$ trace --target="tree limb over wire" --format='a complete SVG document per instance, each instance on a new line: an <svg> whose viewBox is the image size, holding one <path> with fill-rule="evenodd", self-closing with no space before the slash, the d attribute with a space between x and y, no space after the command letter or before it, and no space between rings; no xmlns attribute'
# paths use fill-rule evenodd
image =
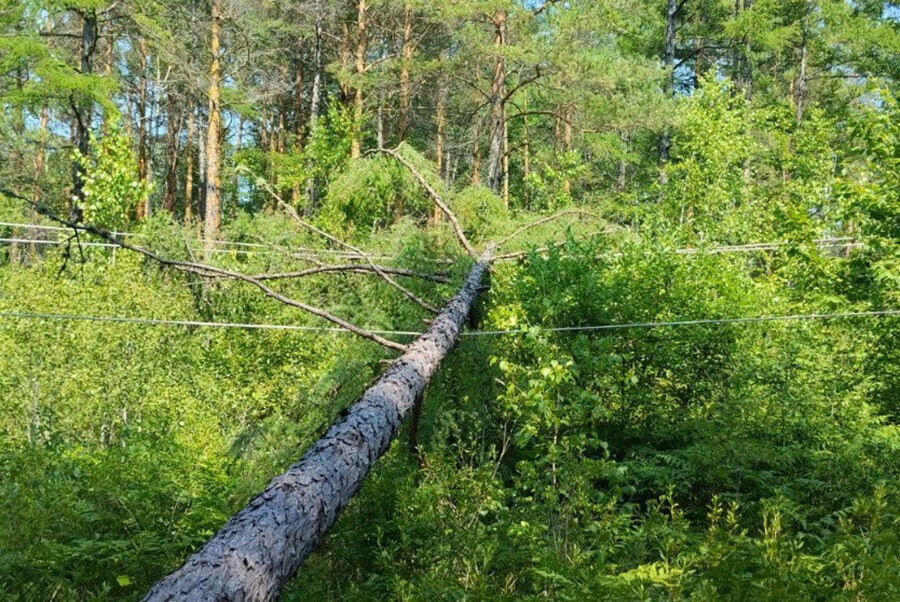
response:
<svg viewBox="0 0 900 602"><path fill-rule="evenodd" d="M254 277L205 264L175 260L163 257L149 250L128 243L100 228L87 224L83 224L65 219L58 216L41 204L1 188L0 193L11 198L16 198L31 205L36 211L53 221L70 228L76 232L85 232L99 237L121 248L135 252L166 266L207 277L226 277L245 282L259 288L266 296L335 324L363 338L370 340L390 349L401 351L405 351L407 346L385 338L355 325L325 310L288 297L276 291Z"/></svg>
<svg viewBox="0 0 900 602"><path fill-rule="evenodd" d="M253 278L262 281L266 280L289 279L300 278L317 274L342 272L355 273L378 273L371 265L352 264L336 265L322 264L317 267L299 271L279 273L270 273L254 275ZM416 278L442 284L449 284L449 278L441 274L433 274L386 266L376 266L383 273L412 278Z"/></svg>

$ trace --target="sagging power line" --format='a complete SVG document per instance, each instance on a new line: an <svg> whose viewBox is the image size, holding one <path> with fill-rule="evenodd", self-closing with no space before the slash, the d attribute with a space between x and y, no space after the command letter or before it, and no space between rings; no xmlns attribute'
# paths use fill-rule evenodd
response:
<svg viewBox="0 0 900 602"><path fill-rule="evenodd" d="M854 312L820 313L768 316L685 320L562 327L538 328L543 332L584 332L610 330L661 328L691 326L735 324L761 322L815 320L900 316L900 309L895 309ZM201 321L78 315L70 314L20 312L0 312L0 318L84 321L137 324L159 326L176 326L263 330L299 331L329 333L352 333L344 328L275 324ZM530 330L531 326L526 326L520 329L485 331L469 331L461 333L461 337L498 336L524 334ZM373 333L388 336L419 336L421 332L396 330L368 330Z"/></svg>

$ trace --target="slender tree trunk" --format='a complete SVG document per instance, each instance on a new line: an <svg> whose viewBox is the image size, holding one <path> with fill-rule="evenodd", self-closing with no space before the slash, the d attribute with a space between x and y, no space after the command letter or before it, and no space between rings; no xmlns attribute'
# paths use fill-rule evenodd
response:
<svg viewBox="0 0 900 602"><path fill-rule="evenodd" d="M270 186L274 187L276 178L276 164L275 157L277 150L277 146L279 137L278 128L276 124L276 108L272 107L270 110L271 128L269 136L268 157L269 155L268 175L268 179Z"/></svg>
<svg viewBox="0 0 900 602"><path fill-rule="evenodd" d="M185 153L187 162L186 166L185 185L185 226L189 228L192 226L193 216L193 191L194 143L194 130L195 108L192 102L189 108Z"/></svg>
<svg viewBox="0 0 900 602"><path fill-rule="evenodd" d="M285 129L284 110L279 110L278 113L277 138L277 152L280 154L284 154L285 150Z"/></svg>
<svg viewBox="0 0 900 602"><path fill-rule="evenodd" d="M490 141L488 163L487 185L492 191L500 193L502 181L502 165L505 111L505 83L506 77L505 60L502 53L502 48L506 42L507 13L502 11L494 17L495 35L494 45L497 51L491 88L490 101Z"/></svg>
<svg viewBox="0 0 900 602"><path fill-rule="evenodd" d="M365 73L365 56L367 48L367 0L357 0L357 33L355 59L355 73L358 79L355 86L354 93L353 115L354 119L353 134L351 142L351 159L358 159L361 155L361 134L364 104L362 85L362 78Z"/></svg>
<svg viewBox="0 0 900 602"><path fill-rule="evenodd" d="M82 156L87 157L90 149L90 129L93 113L93 101L83 96L77 102L73 101L73 106L75 121L75 141L79 152ZM80 68L82 74L91 74L93 70L93 55L97 41L97 16L92 10L86 10L82 15L82 25L80 55ZM79 222L83 217L83 211L79 204L83 195L84 181L84 168L76 161L73 170L73 200L70 206L70 220Z"/></svg>
<svg viewBox="0 0 900 602"><path fill-rule="evenodd" d="M295 122L294 132L295 136L294 147L294 153L298 155L302 152L304 118L302 99L303 87L302 52L298 46L297 55L294 89L294 112ZM296 180L293 185L291 199L292 197L292 203L295 207L299 204L301 191L300 181Z"/></svg>
<svg viewBox="0 0 900 602"><path fill-rule="evenodd" d="M567 155L572 149L573 140L572 137L572 125L573 113L572 106L568 105L565 110L566 110L563 128L564 130L564 145ZM563 189L566 195L571 195L571 181L567 176L563 183Z"/></svg>
<svg viewBox="0 0 900 602"><path fill-rule="evenodd" d="M698 37L693 40L694 51L693 66L693 89L698 91L704 72L704 68L705 54L703 50L703 39Z"/></svg>
<svg viewBox="0 0 900 602"><path fill-rule="evenodd" d="M147 133L147 92L148 88L147 79L147 61L146 42L142 36L138 42L139 70L139 88L137 108L138 112L138 179L142 182L146 182L148 178ZM139 204L137 210L137 216L140 220L148 215L147 206L148 199L144 198Z"/></svg>
<svg viewBox="0 0 900 602"><path fill-rule="evenodd" d="M163 211L174 213L177 199L178 177L178 160L180 153L181 129L183 122L183 109L174 93L170 93L169 100L167 127L168 156L166 164L166 184L162 207Z"/></svg>
<svg viewBox="0 0 900 602"><path fill-rule="evenodd" d="M197 217L198 227L202 238L202 227L204 223L206 202L207 184L207 155L206 150L207 146L206 141L206 116L201 112L202 110L198 106L198 121L197 128L198 150L198 175L197 190L198 194L197 205Z"/></svg>
<svg viewBox="0 0 900 602"><path fill-rule="evenodd" d="M233 190L232 201L229 209L231 218L233 219L240 199L240 176L236 170L233 176ZM244 126L244 118L242 114L238 120L238 126L235 143L235 155L237 155L241 152Z"/></svg>
<svg viewBox="0 0 900 602"><path fill-rule="evenodd" d="M804 106L806 95L807 79L808 57L809 21L813 6L812 0L807 0L802 26L802 35L801 52L799 72L796 89L796 121L799 126L802 123L804 114Z"/></svg>
<svg viewBox="0 0 900 602"><path fill-rule="evenodd" d="M410 122L410 76L409 72L413 54L412 35L413 12L411 4L407 2L404 8L403 43L402 48L402 58L400 80L400 111L399 140L401 143L405 141Z"/></svg>
<svg viewBox="0 0 900 602"><path fill-rule="evenodd" d="M748 101L752 98L753 88L753 64L751 59L752 45L749 36L745 36L744 41L744 89L745 97ZM752 7L752 0L744 0L744 10L747 11Z"/></svg>
<svg viewBox="0 0 900 602"><path fill-rule="evenodd" d="M508 127L508 121L506 120L504 114L503 127L502 162L502 196L504 208L508 210L509 206L509 150Z"/></svg>
<svg viewBox="0 0 900 602"><path fill-rule="evenodd" d="M342 33L339 45L339 58L341 70L344 74L349 74L351 70L350 28L348 24L345 20L342 24ZM349 82L346 78L341 78L339 85L339 89L341 100L344 106L350 106L350 100L351 88Z"/></svg>
<svg viewBox="0 0 900 602"><path fill-rule="evenodd" d="M317 127L321 90L321 49L322 27L322 0L316 0L315 33L313 61L313 78L310 100L309 133L311 137ZM308 201L307 212L310 213L314 210L316 193L315 181L313 177L308 177L306 183L306 194Z"/></svg>
<svg viewBox="0 0 900 602"><path fill-rule="evenodd" d="M35 206L40 202L41 188L40 188L44 173L45 165L45 155L46 141L48 134L49 108L46 101L42 107L40 115L39 132L35 162L35 177L33 187L32 199ZM32 241L30 245L29 255L34 260L37 256L37 230L32 229L29 233L29 237ZM36 222L38 215L37 209L32 208L32 223Z"/></svg>
<svg viewBox="0 0 900 602"><path fill-rule="evenodd" d="M112 78L113 66L113 52L114 42L113 33L111 27L107 27L106 32L105 54L104 63L104 76L108 78ZM101 125L101 134L106 135L108 131L107 119L104 119Z"/></svg>
<svg viewBox="0 0 900 602"><path fill-rule="evenodd" d="M376 142L378 148L383 148L385 143L383 110L383 95L379 91L378 96L376 114Z"/></svg>
<svg viewBox="0 0 900 602"><path fill-rule="evenodd" d="M471 182L472 186L476 186L480 185L481 155L480 140L481 128L479 126L475 128L472 155L472 171Z"/></svg>
<svg viewBox="0 0 900 602"><path fill-rule="evenodd" d="M24 138L25 130L25 116L24 109L20 104L12 109L12 127L14 138L20 140ZM21 175L25 175L25 155L20 148L16 145L13 155L14 159L13 162L14 172ZM10 244L9 251L9 256L10 262L17 262L22 259L19 249L19 243L15 240ZM20 67L16 69L16 87L20 95L25 85L25 74L23 69ZM17 194L21 193L19 185L20 182L19 177L14 177L12 184L13 191ZM12 229L14 239L20 237L16 227Z"/></svg>
<svg viewBox="0 0 900 602"><path fill-rule="evenodd" d="M523 118L523 175L524 203L526 208L530 209L530 187L528 183L531 169L530 162L531 158L528 116L524 114ZM528 97L526 94L523 106L523 112L527 113L528 109Z"/></svg>
<svg viewBox="0 0 900 602"><path fill-rule="evenodd" d="M665 49L664 54L664 63L666 70L665 92L667 96L674 96L674 78L676 27L678 5L676 0L668 0L667 5ZM670 159L671 141L669 130L665 127L659 141L659 184L665 184L667 180L666 167Z"/></svg>
<svg viewBox="0 0 900 602"><path fill-rule="evenodd" d="M216 236L219 217L220 192L219 187L219 166L220 156L219 141L221 124L219 91L220 69L220 23L219 0L211 0L211 25L210 48L211 60L209 70L209 112L206 147L207 165L205 210L204 231L206 256L209 255Z"/></svg>
<svg viewBox="0 0 900 602"><path fill-rule="evenodd" d="M435 154L437 173L442 175L443 157L445 117L445 90L442 82L438 82L436 118L437 122L437 130ZM433 222L435 225L440 223L442 219L442 212L438 206L434 207Z"/></svg>
<svg viewBox="0 0 900 602"><path fill-rule="evenodd" d="M40 115L39 130L35 163L35 176L32 197L34 205L32 209L32 222L36 223L38 215L36 207L41 197L41 186L44 174L46 145L48 135L49 107L46 101L42 105ZM32 229L29 233L29 238L32 240L29 253L32 260L37 258L37 230ZM46 21L47 45L48 54L52 47L52 21L48 14Z"/></svg>
<svg viewBox="0 0 900 602"><path fill-rule="evenodd" d="M149 602L172 600L227 600L264 601L275 600L282 588L326 534L356 492L378 458L384 453L399 430L404 415L412 408L445 357L455 344L464 321L470 312L490 256L488 251L473 267L464 285L435 319L431 327L396 361L298 462L270 482L266 489L237 514L180 568L155 585L144 599Z"/></svg>
<svg viewBox="0 0 900 602"><path fill-rule="evenodd" d="M309 126L310 132L316 127L319 114L319 110L321 91L321 49L322 27L322 0L316 0L315 33L313 63L313 79L310 97L310 109Z"/></svg>
<svg viewBox="0 0 900 602"><path fill-rule="evenodd" d="M269 132L268 131L268 124L267 105L265 102L261 104L260 110L259 133L260 150L265 154L267 152Z"/></svg>

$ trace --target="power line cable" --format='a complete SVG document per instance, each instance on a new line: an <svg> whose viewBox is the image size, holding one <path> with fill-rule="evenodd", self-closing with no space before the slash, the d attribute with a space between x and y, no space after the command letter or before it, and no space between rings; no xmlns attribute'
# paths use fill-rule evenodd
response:
<svg viewBox="0 0 900 602"><path fill-rule="evenodd" d="M259 330L273 330L348 333L352 331L336 327L325 327L271 324L224 322L214 322L183 320L152 319L119 317L44 313L16 312L0 312L0 317L7 318L89 321L151 325L204 327L229 328ZM419 336L421 332L382 330L367 330L367 332L383 335L392 335Z"/></svg>
<svg viewBox="0 0 900 602"><path fill-rule="evenodd" d="M325 254L346 257L357 257L359 254L333 249L312 249L300 247L294 249L271 244L241 242L215 239L217 240L209 241L216 245L233 246L251 248L264 249L269 252L278 251L285 253ZM14 227L37 230L60 232L71 232L71 228L28 223L0 222L0 227ZM44 244L57 244L57 241L7 238L0 238L4 242L18 242ZM130 232L110 232L113 236L122 237L136 237L147 238L146 234ZM100 246L101 243L82 242L83 246ZM394 259L394 257L380 256L369 256L378 259ZM192 242L199 244L205 244L204 240L193 240ZM109 243L103 243L102 246L116 246Z"/></svg>
<svg viewBox="0 0 900 602"><path fill-rule="evenodd" d="M635 328L656 328L783 321L842 319L860 317L875 317L900 316L900 310L875 310L859 312L797 314L793 315L686 320L659 322L645 322L584 326L541 328L545 332L579 332L628 329ZM175 320L134 318L45 313L17 312L0 312L0 318L39 319L47 319L140 324L228 328L342 333L351 331L335 327L300 326L295 325ZM460 334L461 337L496 336L522 334L527 333L527 329L484 331L467 331ZM412 331L386 330L370 330L369 332L381 335L418 336L423 333Z"/></svg>
<svg viewBox="0 0 900 602"><path fill-rule="evenodd" d="M900 316L900 310L880 310L876 311L834 313L822 314L817 313L776 316L748 317L716 319L706 319L660 322L651 322L587 326L546 328L541 330L548 332L568 332L614 330L637 328L653 328L701 325L712 325L742 323L805 320L836 319L856 317L869 317ZM463 333L467 336L486 336L516 334L526 332L520 328L520 330L474 331Z"/></svg>

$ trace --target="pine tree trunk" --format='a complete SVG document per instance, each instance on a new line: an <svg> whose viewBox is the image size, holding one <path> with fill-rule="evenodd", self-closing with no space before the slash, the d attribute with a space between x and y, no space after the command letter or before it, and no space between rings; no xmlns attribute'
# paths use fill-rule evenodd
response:
<svg viewBox="0 0 900 602"><path fill-rule="evenodd" d="M141 37L138 44L139 64L139 90L137 112L138 110L138 179L143 183L147 181L148 177L147 134L147 119L146 115L147 105L147 57L145 40ZM137 206L137 218L142 219L148 215L146 197Z"/></svg>
<svg viewBox="0 0 900 602"><path fill-rule="evenodd" d="M752 45L749 36L745 36L744 41L744 87L745 97L748 101L752 98L753 88L753 65L751 58ZM744 10L747 11L752 7L752 0L744 0Z"/></svg>
<svg viewBox="0 0 900 602"><path fill-rule="evenodd" d="M322 0L316 0L315 35L315 43L313 61L313 79L310 100L309 134L311 137L317 126L321 91L321 49L322 27ZM307 212L312 212L315 206L316 194L315 182L313 177L308 177L306 183L306 194L308 201Z"/></svg>
<svg viewBox="0 0 900 602"><path fill-rule="evenodd" d="M666 76L665 92L669 96L674 95L674 77L676 28L676 24L678 7L677 0L667 0L666 35L664 57L664 64L667 71ZM659 184L665 184L667 179L665 168L670 159L671 141L669 130L667 126L660 137L659 144Z"/></svg>
<svg viewBox="0 0 900 602"><path fill-rule="evenodd" d="M232 200L229 209L231 218L233 219L240 199L240 177L236 170L233 176L233 189ZM238 155L241 151L242 147L244 124L244 118L242 114L238 120L238 125L235 143L235 155Z"/></svg>
<svg viewBox="0 0 900 602"><path fill-rule="evenodd" d="M85 75L93 73L93 53L95 49L97 40L97 21L96 14L90 10L86 10L82 15L82 25L80 55L80 72ZM81 98L75 111L75 142L81 155L87 158L90 148L90 129L93 112L93 104L90 99ZM70 218L74 221L81 221L83 212L78 203L83 195L84 181L84 168L76 161L73 170L73 191L72 195L77 201L73 200L70 209Z"/></svg>
<svg viewBox="0 0 900 602"><path fill-rule="evenodd" d="M149 602L173 600L227 600L264 601L275 600L283 586L320 542L359 488L376 461L387 449L399 429L404 416L422 395L429 381L457 340L464 321L470 312L490 256L488 251L472 268L463 286L436 318L429 329L394 363L300 460L275 479L180 568L156 584L144 599Z"/></svg>
<svg viewBox="0 0 900 602"><path fill-rule="evenodd" d="M523 101L523 106L522 110L525 114L522 116L523 124L522 142L523 148L523 177L524 205L526 209L530 209L530 196L528 183L531 167L531 156L528 115L527 115L529 103L528 100L528 94L526 94Z"/></svg>
<svg viewBox="0 0 900 602"><path fill-rule="evenodd" d="M573 139L572 138L572 123L573 113L572 106L568 105L565 110L566 110L563 127L564 133L564 144L565 152L568 153L572 150ZM563 189L566 195L571 195L571 181L567 176L563 183Z"/></svg>
<svg viewBox="0 0 900 602"><path fill-rule="evenodd" d="M413 53L412 38L412 8L409 2L406 2L404 10L403 41L402 50L402 58L400 80L400 109L399 142L405 142L410 121L410 76L409 71Z"/></svg>
<svg viewBox="0 0 900 602"><path fill-rule="evenodd" d="M301 50L298 46L297 55L294 89L294 116L295 120L294 129L295 138L294 145L294 152L299 155L302 150L303 125L304 124L302 98L303 84L302 55ZM300 189L300 181L296 180L293 185L291 199L292 197L292 204L296 207L299 203L301 190Z"/></svg>
<svg viewBox="0 0 900 602"><path fill-rule="evenodd" d="M364 102L361 78L365 72L365 57L367 46L367 0L357 0L357 34L355 58L355 73L358 79L355 86L354 92L353 115L354 119L353 132L351 143L351 159L358 159L361 155L361 136Z"/></svg>
<svg viewBox="0 0 900 602"><path fill-rule="evenodd" d="M490 141L488 163L487 185L493 192L501 193L502 173L503 140L505 117L505 84L506 76L505 61L502 54L502 48L505 44L507 15L502 11L494 17L495 39L494 45L497 50L490 96Z"/></svg>
<svg viewBox="0 0 900 602"><path fill-rule="evenodd" d="M167 122L168 156L166 164L166 184L162 207L163 211L174 213L176 205L178 182L178 160L180 153L181 128L183 123L183 117L182 108L179 104L175 94L170 94L167 114L168 118Z"/></svg>
<svg viewBox="0 0 900 602"><path fill-rule="evenodd" d="M193 152L195 109L192 102L189 110L185 152L187 162L186 166L185 187L185 226L189 228L192 226L193 216L193 209L192 205L193 199L193 166L194 168Z"/></svg>
<svg viewBox="0 0 900 602"><path fill-rule="evenodd" d="M805 12L802 24L802 40L800 64L796 90L796 121L799 126L803 122L804 104L806 95L807 79L808 57L809 18L812 11L812 0L807 0Z"/></svg>
<svg viewBox="0 0 900 602"><path fill-rule="evenodd" d="M437 130L435 154L437 173L442 175L444 139L443 141L445 122L445 91L441 82L438 83L436 116L437 124ZM436 225L440 223L442 219L442 212L439 207L435 204L433 218L433 223Z"/></svg>
<svg viewBox="0 0 900 602"><path fill-rule="evenodd" d="M480 139L481 130L480 126L475 128L473 145L472 160L472 169L471 182L472 186L476 186L480 185L481 156Z"/></svg>
<svg viewBox="0 0 900 602"><path fill-rule="evenodd" d="M210 47L211 59L209 71L209 115L207 127L206 156L206 196L205 200L204 223L205 253L209 255L217 233L217 226L219 219L219 172L220 152L219 148L220 126L219 82L220 76L220 23L219 0L211 0L210 8L211 12L211 26Z"/></svg>

